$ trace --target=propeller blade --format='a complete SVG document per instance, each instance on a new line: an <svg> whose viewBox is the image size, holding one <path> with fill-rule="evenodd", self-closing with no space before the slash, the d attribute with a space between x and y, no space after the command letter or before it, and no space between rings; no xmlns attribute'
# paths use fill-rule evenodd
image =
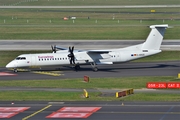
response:
<svg viewBox="0 0 180 120"><path fill-rule="evenodd" d="M54 53L56 53L56 45L54 45Z"/></svg>
<svg viewBox="0 0 180 120"><path fill-rule="evenodd" d="M52 46L51 44L52 52L55 53L56 53L56 45Z"/></svg>
<svg viewBox="0 0 180 120"><path fill-rule="evenodd" d="M71 47L69 45L69 51L67 51L71 53Z"/></svg>
<svg viewBox="0 0 180 120"><path fill-rule="evenodd" d="M74 51L74 45L73 47L69 47L69 52L68 56L70 61L70 64L75 64L75 59L73 51Z"/></svg>
<svg viewBox="0 0 180 120"><path fill-rule="evenodd" d="M71 50L72 54L74 50L74 45Z"/></svg>

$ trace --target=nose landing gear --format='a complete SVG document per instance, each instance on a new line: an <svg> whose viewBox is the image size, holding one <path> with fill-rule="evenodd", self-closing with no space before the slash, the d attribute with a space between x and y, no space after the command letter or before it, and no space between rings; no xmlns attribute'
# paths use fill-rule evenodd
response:
<svg viewBox="0 0 180 120"><path fill-rule="evenodd" d="M15 67L13 70L14 73L17 73L18 71Z"/></svg>

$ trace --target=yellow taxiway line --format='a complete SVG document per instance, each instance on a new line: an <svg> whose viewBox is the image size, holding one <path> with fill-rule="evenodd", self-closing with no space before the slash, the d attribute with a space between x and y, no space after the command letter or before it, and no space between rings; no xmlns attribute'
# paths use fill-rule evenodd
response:
<svg viewBox="0 0 180 120"><path fill-rule="evenodd" d="M32 73L41 74L54 76L60 76L64 74L62 74L51 72L47 72L39 71L35 71Z"/></svg>
<svg viewBox="0 0 180 120"><path fill-rule="evenodd" d="M41 74L55 76L59 76L63 75L63 74L52 72L38 71L32 71L32 73ZM23 72L28 72L30 70L26 69L17 69L18 71ZM9 69L12 70L14 69Z"/></svg>
<svg viewBox="0 0 180 120"><path fill-rule="evenodd" d="M22 119L22 120L26 120L29 119L29 118L34 116L39 113L52 106L53 105L49 105L45 107L34 113Z"/></svg>

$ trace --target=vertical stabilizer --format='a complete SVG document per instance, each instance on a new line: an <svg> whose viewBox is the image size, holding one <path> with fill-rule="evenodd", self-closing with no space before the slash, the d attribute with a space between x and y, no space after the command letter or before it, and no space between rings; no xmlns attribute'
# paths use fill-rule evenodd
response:
<svg viewBox="0 0 180 120"><path fill-rule="evenodd" d="M159 50L164 36L165 30L167 27L168 29L168 25L166 24L162 25L154 25L150 26L151 30L151 31L145 42L143 44L142 49L145 50Z"/></svg>

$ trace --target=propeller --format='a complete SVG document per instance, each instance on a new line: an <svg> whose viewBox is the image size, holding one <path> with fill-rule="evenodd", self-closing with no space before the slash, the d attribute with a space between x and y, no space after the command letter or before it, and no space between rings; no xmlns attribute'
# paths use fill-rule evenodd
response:
<svg viewBox="0 0 180 120"><path fill-rule="evenodd" d="M52 46L51 44L52 52L55 53L56 53L56 45Z"/></svg>
<svg viewBox="0 0 180 120"><path fill-rule="evenodd" d="M69 47L69 52L68 56L70 60L70 64L75 64L75 57L73 52L74 50L74 45L73 47Z"/></svg>

